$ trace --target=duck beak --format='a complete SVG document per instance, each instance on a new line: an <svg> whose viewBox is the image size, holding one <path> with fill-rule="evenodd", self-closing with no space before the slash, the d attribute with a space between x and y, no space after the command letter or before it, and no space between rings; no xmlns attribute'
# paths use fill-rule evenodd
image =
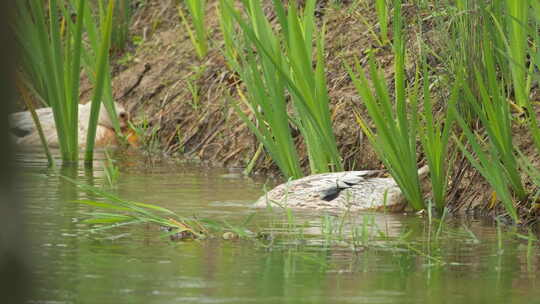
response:
<svg viewBox="0 0 540 304"><path fill-rule="evenodd" d="M127 129L126 127L124 130L123 128L123 133L126 137L128 144L133 147L139 147L139 139L136 133L131 129Z"/></svg>
<svg viewBox="0 0 540 304"><path fill-rule="evenodd" d="M129 114L125 113L127 112L123 112L119 114L119 121L121 129L123 129L127 128L129 124L128 125L129 119Z"/></svg>

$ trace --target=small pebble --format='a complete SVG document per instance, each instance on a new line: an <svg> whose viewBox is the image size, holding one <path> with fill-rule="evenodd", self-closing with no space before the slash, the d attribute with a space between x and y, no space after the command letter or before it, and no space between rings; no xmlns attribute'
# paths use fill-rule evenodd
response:
<svg viewBox="0 0 540 304"><path fill-rule="evenodd" d="M222 238L225 240L233 240L238 239L238 235L232 232L225 232L224 234L223 232Z"/></svg>

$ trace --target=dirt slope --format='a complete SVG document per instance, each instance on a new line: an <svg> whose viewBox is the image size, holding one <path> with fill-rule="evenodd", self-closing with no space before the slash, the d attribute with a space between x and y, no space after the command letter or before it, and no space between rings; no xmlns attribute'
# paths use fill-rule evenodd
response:
<svg viewBox="0 0 540 304"><path fill-rule="evenodd" d="M216 14L217 1L211 1L207 10L207 23L211 39L211 48L207 57L202 61L198 59L187 34L179 20L175 0L148 0L145 5L137 10L132 29L132 44L126 53L117 58L113 85L115 98L124 105L138 121L146 120L159 129L158 134L163 150L172 155L179 153L214 164L230 167L244 167L251 160L258 146L256 139L240 120L227 100L226 95L236 96L236 87L242 84L227 67L220 51L223 47ZM373 48L390 84L393 76L392 55L390 47L380 47L373 34L378 31L374 8L361 5L353 11L347 1L338 7L321 0L317 13L320 21L326 24L327 72L335 131L341 154L347 170L382 168L381 164L355 121L353 110L363 110L360 100L343 66L343 62L351 62L356 55L363 64L367 60L366 52ZM491 196L485 183L470 167L466 161L458 157L454 166L454 184L459 186L451 188L450 196L454 209L469 210L475 206L484 212L493 210L478 207ZM409 62L414 62L419 36L436 52L441 48L440 36L428 21L423 22L421 31L411 22L407 30L409 38ZM265 155L257 160L256 172L270 174L278 173L277 169ZM417 18L419 13L414 6L404 6L404 13L409 18ZM307 167L307 158L300 139L297 140L303 165ZM447 92L442 88L437 96L440 102L444 102ZM438 67L437 57L429 57L431 66ZM408 74L412 80L415 68L411 65ZM523 139L523 146L527 146L528 139ZM419 162L423 161L419 154Z"/></svg>

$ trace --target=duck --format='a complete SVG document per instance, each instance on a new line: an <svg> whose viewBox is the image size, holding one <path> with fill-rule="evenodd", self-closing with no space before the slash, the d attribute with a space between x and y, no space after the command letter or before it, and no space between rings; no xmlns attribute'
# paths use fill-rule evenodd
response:
<svg viewBox="0 0 540 304"><path fill-rule="evenodd" d="M41 141L30 112L25 111L13 113L9 115L10 134L13 142L20 147L36 147L42 145ZM108 112L104 106L101 106L96 130L95 147L101 147L118 145L116 133L114 129L113 124ZM38 117L49 147L58 148L59 144L52 108L46 107L35 110ZM78 129L78 137L79 147L84 148L86 145L86 140L91 106L90 102L85 104L79 104L78 115L79 120ZM128 126L129 115L123 106L115 102L116 113L122 130L126 130Z"/></svg>
<svg viewBox="0 0 540 304"><path fill-rule="evenodd" d="M398 212L406 210L407 202L395 180L390 177L381 177L383 170L365 170L363 171L351 171L315 174L281 184L263 195L253 204L254 208L280 207L282 208L339 211L387 210L393 212ZM418 171L421 182L425 180L429 172L428 166L423 166Z"/></svg>

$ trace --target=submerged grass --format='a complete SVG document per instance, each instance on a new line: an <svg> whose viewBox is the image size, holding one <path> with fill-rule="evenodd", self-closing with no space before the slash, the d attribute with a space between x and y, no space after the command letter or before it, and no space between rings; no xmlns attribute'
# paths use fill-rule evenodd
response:
<svg viewBox="0 0 540 304"><path fill-rule="evenodd" d="M84 213L91 218L84 220L84 223L100 226L91 229L92 232L96 232L115 228L122 226L145 223L152 223L164 227L173 228L175 233L189 233L195 236L202 236L205 230L196 219L181 218L173 212L165 208L150 204L135 202L124 200L115 195L96 187L80 183L75 180L64 176L63 178L72 183L81 189L92 193L108 200L108 202L85 200L76 202L106 210L106 212L92 212Z"/></svg>
<svg viewBox="0 0 540 304"><path fill-rule="evenodd" d="M109 187L113 188L117 186L118 179L119 177L119 172L120 174L119 168L116 164L114 159L112 159L110 153L106 149L105 154L106 159L104 162L104 170L106 179L109 186Z"/></svg>

